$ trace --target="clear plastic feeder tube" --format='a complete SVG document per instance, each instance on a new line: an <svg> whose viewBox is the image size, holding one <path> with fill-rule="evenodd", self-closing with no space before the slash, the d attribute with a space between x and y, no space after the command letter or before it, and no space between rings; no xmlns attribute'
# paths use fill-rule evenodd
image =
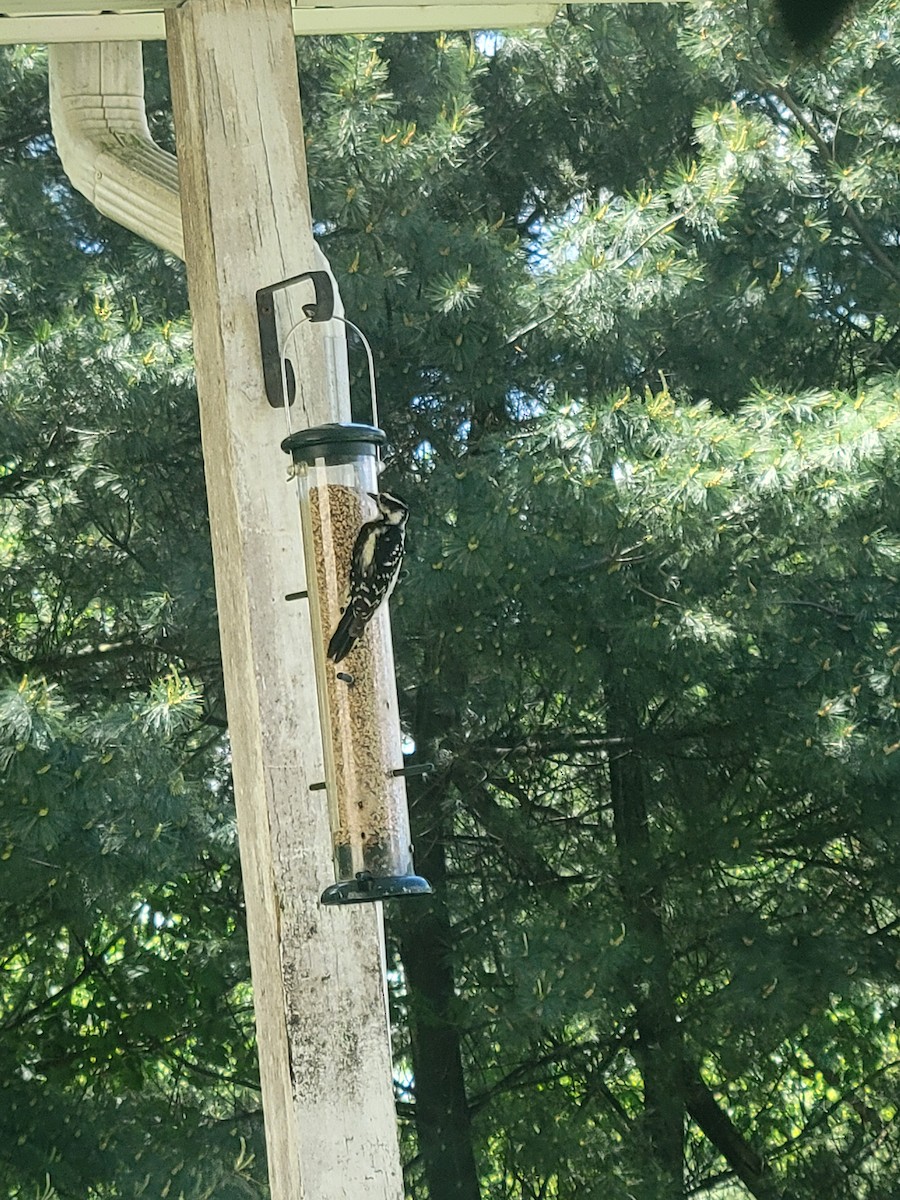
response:
<svg viewBox="0 0 900 1200"><path fill-rule="evenodd" d="M282 446L293 454L297 472L320 719L336 881L322 896L324 903L346 903L431 891L427 882L414 874L406 792L401 744L401 734L387 605L377 612L346 658L337 665L326 658L327 646L347 601L352 549L362 524L378 515L371 494L378 491L376 447L385 438L381 431L365 425L325 426L292 435Z"/></svg>

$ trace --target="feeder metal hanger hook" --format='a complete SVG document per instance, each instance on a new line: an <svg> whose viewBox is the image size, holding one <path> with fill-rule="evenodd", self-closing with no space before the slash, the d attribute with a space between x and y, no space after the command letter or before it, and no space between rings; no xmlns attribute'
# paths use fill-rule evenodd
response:
<svg viewBox="0 0 900 1200"><path fill-rule="evenodd" d="M297 329L306 322L319 323L335 320L354 331L359 338L366 354L370 387L372 426L378 429L378 404L373 352L368 338L355 323L335 312L335 294L331 274L326 271L309 271L257 290L256 296L257 310L266 395L271 406L289 408L293 405L297 388L296 375L291 361L286 354L288 344ZM283 338L278 338L275 298L277 293L305 281L311 282L315 290L315 300L302 305L303 317L294 323ZM293 432L289 419L289 432Z"/></svg>

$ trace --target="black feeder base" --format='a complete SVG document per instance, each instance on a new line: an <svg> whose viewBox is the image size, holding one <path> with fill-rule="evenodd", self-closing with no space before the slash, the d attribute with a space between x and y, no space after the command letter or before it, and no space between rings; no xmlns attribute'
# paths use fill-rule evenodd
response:
<svg viewBox="0 0 900 1200"><path fill-rule="evenodd" d="M325 889L321 896L321 904L326 905L337 905L370 902L401 896L427 895L433 893L430 884L423 878L416 875L394 876L374 876L367 872L359 872L353 880L347 880L336 883Z"/></svg>

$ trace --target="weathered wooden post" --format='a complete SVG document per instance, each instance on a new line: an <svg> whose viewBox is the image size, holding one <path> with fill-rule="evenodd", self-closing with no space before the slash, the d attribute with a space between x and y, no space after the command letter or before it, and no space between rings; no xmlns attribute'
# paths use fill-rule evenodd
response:
<svg viewBox="0 0 900 1200"><path fill-rule="evenodd" d="M294 490L288 487L282 450L286 415L266 401L255 305L256 289L315 267L291 8L287 0L190 0L166 15L185 243L237 801L273 1200L399 1200L402 1191L393 1100L380 923L378 906L330 911L319 906L319 897L332 872L326 805L308 785L323 776L308 605L284 599L306 589ZM350 419L348 397L329 389L320 326L299 329L298 426Z"/></svg>

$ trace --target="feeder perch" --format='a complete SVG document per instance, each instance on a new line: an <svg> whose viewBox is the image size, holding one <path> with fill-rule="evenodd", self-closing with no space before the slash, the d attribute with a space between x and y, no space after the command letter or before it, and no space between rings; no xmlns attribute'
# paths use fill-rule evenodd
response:
<svg viewBox="0 0 900 1200"><path fill-rule="evenodd" d="M326 659L327 645L346 601L352 548L362 524L375 515L369 493L377 493L377 449L386 441L383 431L366 424L331 424L292 433L281 445L292 456L297 477L315 666L336 882L322 893L323 904L343 904L430 893L430 884L414 873L389 620L386 604L376 613L356 645L339 667Z"/></svg>

